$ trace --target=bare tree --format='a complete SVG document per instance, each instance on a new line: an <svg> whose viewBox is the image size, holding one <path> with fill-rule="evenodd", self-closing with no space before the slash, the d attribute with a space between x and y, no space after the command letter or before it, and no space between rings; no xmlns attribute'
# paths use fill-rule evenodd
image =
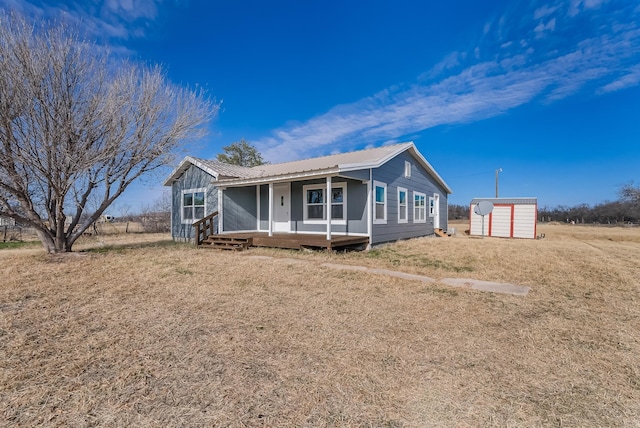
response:
<svg viewBox="0 0 640 428"><path fill-rule="evenodd" d="M46 250L50 252L66 252L71 250L75 241L116 199L136 178L173 162L175 152L190 140L204 136L208 120L217 113L219 105L200 92L179 88L171 84L159 67L149 67L127 62L115 64L105 49L83 39L66 24L50 25L45 21L32 25L18 14L0 14L0 214L34 227ZM97 201L94 208L88 202Z"/></svg>
<svg viewBox="0 0 640 428"><path fill-rule="evenodd" d="M124 221L128 222L130 221L131 205L127 204L122 204L117 207L119 215L121 221Z"/></svg>
<svg viewBox="0 0 640 428"><path fill-rule="evenodd" d="M230 164L248 167L252 167L265 164L265 162L261 154L253 145L249 143L244 138L239 141L223 147L223 153L217 155L217 159L218 161Z"/></svg>
<svg viewBox="0 0 640 428"><path fill-rule="evenodd" d="M171 227L172 194L171 196L171 190L165 189L160 197L159 197L150 205L146 205L142 210L140 216L140 220L146 232L160 233L169 232Z"/></svg>
<svg viewBox="0 0 640 428"><path fill-rule="evenodd" d="M640 207L640 187L634 187L632 182L629 184L623 185L620 189L619 193L620 197L624 200L632 203Z"/></svg>

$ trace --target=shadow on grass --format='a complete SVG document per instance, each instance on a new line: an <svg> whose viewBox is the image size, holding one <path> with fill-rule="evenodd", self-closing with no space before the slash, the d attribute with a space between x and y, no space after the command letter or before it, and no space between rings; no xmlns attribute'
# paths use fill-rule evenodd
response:
<svg viewBox="0 0 640 428"><path fill-rule="evenodd" d="M83 253L99 254L112 252L121 253L127 250L149 248L176 248L191 247L195 248L192 244L181 242L177 242L169 239L165 240L148 242L131 243L115 244L111 244L79 250L78 252Z"/></svg>

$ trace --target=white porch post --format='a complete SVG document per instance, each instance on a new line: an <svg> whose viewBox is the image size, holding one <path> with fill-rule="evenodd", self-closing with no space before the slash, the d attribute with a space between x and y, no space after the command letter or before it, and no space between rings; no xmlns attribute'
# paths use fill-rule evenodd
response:
<svg viewBox="0 0 640 428"><path fill-rule="evenodd" d="M370 169L369 174L369 179L367 183L367 196L368 194L367 203L367 232L369 239L368 249L371 248L373 237L373 210L375 209L375 205L373 202L374 197L373 190L373 180L372 169Z"/></svg>
<svg viewBox="0 0 640 428"><path fill-rule="evenodd" d="M222 233L223 231L223 189L219 187L218 190L218 233Z"/></svg>
<svg viewBox="0 0 640 428"><path fill-rule="evenodd" d="M273 183L269 183L269 198L268 205L269 203L268 216L269 223L268 228L268 236L273 236Z"/></svg>
<svg viewBox="0 0 640 428"><path fill-rule="evenodd" d="M327 226L326 233L326 239L331 241L331 216L332 198L331 185L332 181L330 175L326 179L326 228Z"/></svg>
<svg viewBox="0 0 640 428"><path fill-rule="evenodd" d="M257 216L256 222L257 220L256 226L256 230L259 231L260 229L260 219L261 215L260 206L260 186L258 183L256 186L256 218Z"/></svg>

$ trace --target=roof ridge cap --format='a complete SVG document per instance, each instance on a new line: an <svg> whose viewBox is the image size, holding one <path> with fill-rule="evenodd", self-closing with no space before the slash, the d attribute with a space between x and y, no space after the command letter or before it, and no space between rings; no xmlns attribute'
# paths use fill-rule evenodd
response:
<svg viewBox="0 0 640 428"><path fill-rule="evenodd" d="M259 165L250 168L253 169L259 169L260 167L267 166L285 165L287 164L309 160L313 160L325 158L335 156L337 156L355 153L369 151L398 146L405 146L409 147L415 145L412 140L408 142L398 143L383 145L376 147L372 147L363 149L353 150L327 155L308 157L300 159L282 162Z"/></svg>

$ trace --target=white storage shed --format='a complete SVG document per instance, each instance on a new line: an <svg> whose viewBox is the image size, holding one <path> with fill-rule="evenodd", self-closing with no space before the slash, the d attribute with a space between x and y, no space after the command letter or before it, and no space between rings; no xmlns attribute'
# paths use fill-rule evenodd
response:
<svg viewBox="0 0 640 428"><path fill-rule="evenodd" d="M492 212L484 217L484 236L515 238L525 238L536 239L537 211L537 197L527 197L525 198L474 198L470 204L470 235L475 235L479 236L483 235L482 226L482 217L474 212L475 206L481 201L488 201L492 203L494 207Z"/></svg>

